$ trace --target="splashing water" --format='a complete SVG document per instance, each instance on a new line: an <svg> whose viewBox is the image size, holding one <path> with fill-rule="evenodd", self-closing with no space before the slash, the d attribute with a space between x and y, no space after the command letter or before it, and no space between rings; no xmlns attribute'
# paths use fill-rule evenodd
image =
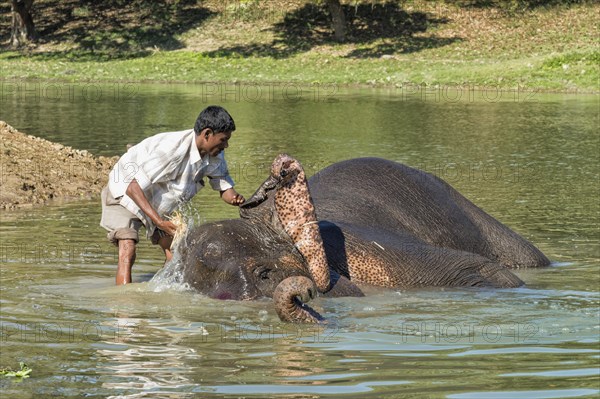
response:
<svg viewBox="0 0 600 399"><path fill-rule="evenodd" d="M182 291L192 290L188 284L183 282L183 264L180 253L177 249L179 247L173 247L173 258L163 266L152 278L148 283L151 290L155 292L162 292L167 290Z"/></svg>
<svg viewBox="0 0 600 399"><path fill-rule="evenodd" d="M173 239L171 246L173 257L168 263L153 276L149 283L149 288L155 292L162 292L167 290L182 291L192 290L188 283L183 282L183 262L181 256L180 246L186 241L185 239L188 233L195 225L200 223L200 215L197 209L193 208L188 204L181 205L178 211L174 212L170 219L178 228Z"/></svg>
<svg viewBox="0 0 600 399"><path fill-rule="evenodd" d="M185 236L188 230L188 227L186 219L182 213L176 210L171 217L169 217L170 221L174 223L177 227L174 237L171 244L170 249L174 251L175 248L177 248L180 242Z"/></svg>

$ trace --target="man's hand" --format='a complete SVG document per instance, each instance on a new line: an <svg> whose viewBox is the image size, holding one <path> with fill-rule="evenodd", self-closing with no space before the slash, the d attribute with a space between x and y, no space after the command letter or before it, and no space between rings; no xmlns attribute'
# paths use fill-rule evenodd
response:
<svg viewBox="0 0 600 399"><path fill-rule="evenodd" d="M241 205L245 200L245 199L242 195L238 193L232 188L229 189L221 192L221 198L227 203L232 205L237 206Z"/></svg>
<svg viewBox="0 0 600 399"><path fill-rule="evenodd" d="M149 202L136 179L133 179L128 186L126 193L151 220L159 229L172 236L174 236L177 229L176 225L170 221L162 219Z"/></svg>
<svg viewBox="0 0 600 399"><path fill-rule="evenodd" d="M177 230L177 226L172 222L171 221L162 219L159 223L155 224L158 228L166 233L171 236L174 236Z"/></svg>

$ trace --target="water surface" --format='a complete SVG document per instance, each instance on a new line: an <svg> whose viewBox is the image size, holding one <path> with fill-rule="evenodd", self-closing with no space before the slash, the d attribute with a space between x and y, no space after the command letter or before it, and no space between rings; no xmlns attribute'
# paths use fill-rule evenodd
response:
<svg viewBox="0 0 600 399"><path fill-rule="evenodd" d="M100 211L98 200L48 204L44 207L2 213L2 266L0 270L1 340L0 367L16 367L21 360L33 368L31 379L0 379L2 393L11 398L66 397L193 398L309 398L320 397L393 398L427 397L454 398L529 398L597 397L599 390L599 179L598 97L531 94L508 92L443 91L439 89L345 90L327 86L309 88L274 86L263 88L226 85L62 85L60 90L49 83L27 83L28 92L11 91L3 94L0 117L20 130L102 155L118 155L130 144L159 132L190 128L202 107L215 103L226 106L238 125L226 154L239 192L249 196L266 176L271 160L281 151L297 157L310 175L334 161L363 156L379 156L430 171L443 178L478 205L537 245L555 263L542 270L517 271L528 286L517 289L493 290L452 289L372 290L367 298L316 299L314 306L331 321L327 326L299 326L280 323L268 299L252 302L217 301L176 289L157 290L149 281L162 264L160 251L143 240L134 271L135 285L113 287L116 253L98 224ZM193 200L191 214L197 222L236 217L235 209L219 202L217 194L206 189Z"/></svg>

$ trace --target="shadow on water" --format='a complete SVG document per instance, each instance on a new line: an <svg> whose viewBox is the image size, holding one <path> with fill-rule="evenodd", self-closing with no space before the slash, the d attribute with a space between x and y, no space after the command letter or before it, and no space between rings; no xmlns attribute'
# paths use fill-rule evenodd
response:
<svg viewBox="0 0 600 399"><path fill-rule="evenodd" d="M423 37L415 35L449 22L444 18L434 18L430 14L418 11L404 11L396 1L377 4L342 5L346 21L346 42L360 46L345 56L351 58L374 58L393 53L413 53L429 48L441 47L460 40L458 37L446 38L431 36ZM332 31L330 17L326 4L317 4L309 3L286 14L282 21L273 25L272 29L276 38L269 44L258 43L240 46L227 47L208 53L212 56L240 55L245 56L269 56L277 58L286 58L321 45L330 45L337 44Z"/></svg>

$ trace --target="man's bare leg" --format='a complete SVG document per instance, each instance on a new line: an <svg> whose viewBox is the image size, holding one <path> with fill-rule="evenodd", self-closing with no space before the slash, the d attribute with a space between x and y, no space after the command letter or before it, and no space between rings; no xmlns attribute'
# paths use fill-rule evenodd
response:
<svg viewBox="0 0 600 399"><path fill-rule="evenodd" d="M131 283L131 273L133 265L135 261L136 255L136 244L135 240L126 239L118 240L118 248L119 252L118 263L118 267L116 277L116 285L119 285Z"/></svg>
<svg viewBox="0 0 600 399"><path fill-rule="evenodd" d="M172 258L172 254L171 247L170 249L173 239L173 237L169 235L162 235L158 240L158 245L162 248L165 255L165 264L171 260Z"/></svg>

